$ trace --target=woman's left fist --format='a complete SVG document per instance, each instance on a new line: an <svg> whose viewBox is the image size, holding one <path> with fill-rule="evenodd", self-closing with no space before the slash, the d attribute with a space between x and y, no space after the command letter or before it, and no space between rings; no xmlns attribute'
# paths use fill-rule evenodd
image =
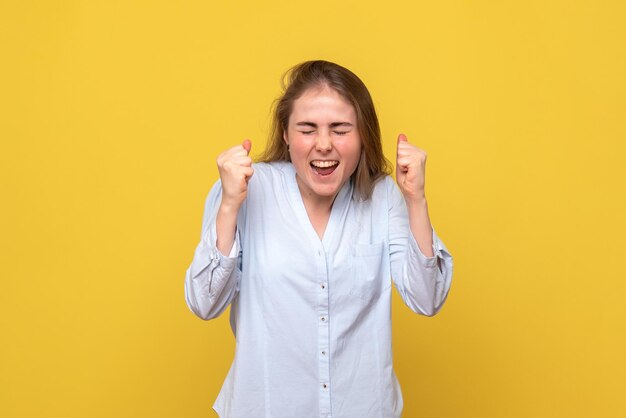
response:
<svg viewBox="0 0 626 418"><path fill-rule="evenodd" d="M401 191L408 203L417 200L425 198L425 167L427 156L426 152L408 142L407 137L403 134L398 135L397 150L396 173L396 179Z"/></svg>

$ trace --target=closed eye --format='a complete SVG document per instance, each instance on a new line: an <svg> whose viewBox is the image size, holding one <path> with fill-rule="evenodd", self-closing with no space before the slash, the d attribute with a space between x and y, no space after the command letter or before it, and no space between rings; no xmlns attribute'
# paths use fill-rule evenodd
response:
<svg viewBox="0 0 626 418"><path fill-rule="evenodd" d="M311 134L315 131L312 130L310 131L300 131L302 134L307 135Z"/></svg>
<svg viewBox="0 0 626 418"><path fill-rule="evenodd" d="M350 132L348 131L334 131L335 134L340 135L345 135Z"/></svg>

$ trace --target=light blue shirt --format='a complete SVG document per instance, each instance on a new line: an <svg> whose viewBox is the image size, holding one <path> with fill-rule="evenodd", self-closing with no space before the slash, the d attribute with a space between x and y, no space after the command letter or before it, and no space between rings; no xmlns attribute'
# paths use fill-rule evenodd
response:
<svg viewBox="0 0 626 418"><path fill-rule="evenodd" d="M355 418L374 417L400 417L403 405L402 394L392 366L391 303L392 280L406 305L416 313L432 316L441 309L450 288L453 268L452 256L433 230L433 257L424 257L410 231L405 200L394 182L388 175L377 183L371 199L365 202L354 200L351 181L346 182L335 199L323 239L319 238L308 218L295 178L295 170L290 162L254 163L254 174L249 183L247 198L238 215L236 240L228 258L217 251L215 219L221 198L221 183L217 182L206 199L201 238L185 279L185 293L188 306L199 318L208 319L217 317L231 304L231 325L237 342L234 360L213 408L220 416L237 418L266 417L304 418L313 417Z"/></svg>

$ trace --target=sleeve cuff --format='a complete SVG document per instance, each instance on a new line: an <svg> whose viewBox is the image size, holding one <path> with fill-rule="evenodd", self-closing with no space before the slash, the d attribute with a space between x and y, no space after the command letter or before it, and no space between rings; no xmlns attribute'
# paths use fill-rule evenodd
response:
<svg viewBox="0 0 626 418"><path fill-rule="evenodd" d="M419 246L412 233L409 234L410 249L412 254L417 255L423 265L427 267L433 267L437 265L437 258L443 258L442 251L443 249L445 252L445 247L435 232L433 227L432 239L433 243L432 246L434 255L430 257L424 255Z"/></svg>
<svg viewBox="0 0 626 418"><path fill-rule="evenodd" d="M204 232L202 240L208 248L212 249L211 254L211 259L219 260L222 259L232 259L237 258L241 247L240 242L239 228L237 225L235 232L235 236L231 250L227 256L221 253L221 252L217 247L217 239L216 224L215 219L212 219L206 231Z"/></svg>
<svg viewBox="0 0 626 418"><path fill-rule="evenodd" d="M237 230L236 235L236 236L231 249L228 255L229 256L223 255L219 249L218 249L216 245L215 246L215 256L219 259L233 259L237 257L239 253L239 235Z"/></svg>

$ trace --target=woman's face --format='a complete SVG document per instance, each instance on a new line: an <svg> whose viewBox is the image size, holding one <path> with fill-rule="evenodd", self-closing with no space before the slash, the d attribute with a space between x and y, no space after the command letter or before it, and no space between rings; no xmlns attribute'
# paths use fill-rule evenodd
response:
<svg viewBox="0 0 626 418"><path fill-rule="evenodd" d="M327 86L308 89L294 102L284 139L289 146L290 157L296 171L296 178L301 194L306 201L327 201L331 203L343 185L354 172L359 162L361 151L361 142L357 127L356 113L354 107L336 91Z"/></svg>

